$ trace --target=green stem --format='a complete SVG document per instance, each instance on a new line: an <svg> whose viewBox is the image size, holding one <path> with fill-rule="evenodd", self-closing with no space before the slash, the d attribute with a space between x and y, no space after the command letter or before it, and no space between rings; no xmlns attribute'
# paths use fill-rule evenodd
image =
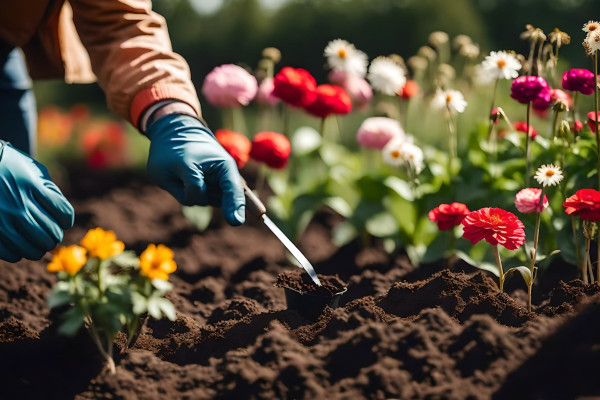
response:
<svg viewBox="0 0 600 400"><path fill-rule="evenodd" d="M572 216L571 219L572 231L574 239L575 244L576 256L577 267L580 271L582 275L582 279L586 284L587 282L587 268L582 268L582 266L580 256L580 252L576 227L576 221L574 216Z"/></svg>
<svg viewBox="0 0 600 400"><path fill-rule="evenodd" d="M498 246L499 245L494 245L496 246L493 246L495 256L498 268L499 274L499 287L500 293L503 293L504 276L502 264L499 253Z"/></svg>
<svg viewBox="0 0 600 400"><path fill-rule="evenodd" d="M586 260L586 264L585 269L586 267L586 276L587 274L587 270L592 268L591 267L590 250L590 242L591 242L590 238L586 236L586 244L585 248ZM589 283L593 283L593 276L589 276ZM583 281L586 283L588 282Z"/></svg>
<svg viewBox="0 0 600 400"><path fill-rule="evenodd" d="M598 84L594 85L595 91L594 89L595 119L594 123L595 125L595 134L597 146L597 159L598 185L600 190L600 133L598 130L598 110L599 106L598 101ZM598 51L594 51L594 76L597 77L598 75ZM600 249L600 243L599 246Z"/></svg>
<svg viewBox="0 0 600 400"><path fill-rule="evenodd" d="M287 104L283 104L283 134L288 137L290 137L291 133L290 132L290 108Z"/></svg>
<svg viewBox="0 0 600 400"><path fill-rule="evenodd" d="M527 103L526 126L527 131L526 134L526 165L525 184L526 188L529 184L530 178L530 140L531 142L530 135L530 118L531 100Z"/></svg>
<svg viewBox="0 0 600 400"><path fill-rule="evenodd" d="M451 114L448 107L446 116L447 124L450 135L449 136L449 149L450 153L448 163L448 168L449 182L453 181L452 180L454 160L458 157L457 156L458 140L455 127L454 126Z"/></svg>
<svg viewBox="0 0 600 400"><path fill-rule="evenodd" d="M528 293L527 306L528 312L531 312L532 310L532 295L533 277L532 280L527 286L528 288Z"/></svg>
<svg viewBox="0 0 600 400"><path fill-rule="evenodd" d="M530 46L530 50L529 57L527 62L529 67L528 69L527 76L531 76L533 68L533 59L536 43L537 42L532 41Z"/></svg>
<svg viewBox="0 0 600 400"><path fill-rule="evenodd" d="M560 111L556 110L554 112L554 116L553 120L552 129L551 135L554 140L557 136L556 131L557 133L557 128L558 118Z"/></svg>
<svg viewBox="0 0 600 400"><path fill-rule="evenodd" d="M108 346L106 350L104 348L100 336L93 323L92 319L88 316L88 321L86 325L91 336L99 351L107 363L110 372L113 376L116 372L116 369L112 353L113 346L113 342L110 341L110 338L107 337Z"/></svg>

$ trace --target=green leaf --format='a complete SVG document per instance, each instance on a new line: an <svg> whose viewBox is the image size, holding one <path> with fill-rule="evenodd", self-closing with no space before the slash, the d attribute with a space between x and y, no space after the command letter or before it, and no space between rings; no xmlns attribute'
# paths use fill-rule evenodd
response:
<svg viewBox="0 0 600 400"><path fill-rule="evenodd" d="M395 192L401 197L405 199L410 201L414 200L414 195L413 191L410 187L409 183L399 178L394 176L389 176L391 177L386 178L384 182L386 186L393 190Z"/></svg>
<svg viewBox="0 0 600 400"><path fill-rule="evenodd" d="M384 211L374 215L367 220L365 226L368 233L376 237L387 237L395 234L398 230L398 224L396 220L393 215L388 212Z"/></svg>
<svg viewBox="0 0 600 400"><path fill-rule="evenodd" d="M53 290L48 297L47 304L49 308L53 308L72 302L74 299L70 292L61 290Z"/></svg>
<svg viewBox="0 0 600 400"><path fill-rule="evenodd" d="M348 243L352 241L358 234L357 229L350 222L346 221L338 225L334 228L332 236L333 236L332 240L335 245L339 247L343 246Z"/></svg>
<svg viewBox="0 0 600 400"><path fill-rule="evenodd" d="M182 209L184 215L188 220L198 231L202 232L207 229L209 225L212 218L213 212L212 207L208 206L183 206Z"/></svg>
<svg viewBox="0 0 600 400"><path fill-rule="evenodd" d="M173 285L169 282L165 280L159 279L153 279L151 282L153 287L160 291L160 292L165 293L169 291L173 288Z"/></svg>
<svg viewBox="0 0 600 400"><path fill-rule="evenodd" d="M60 326L59 325L58 333L68 336L74 336L82 326L84 322L85 315L78 307L73 307L64 314L64 319Z"/></svg>
<svg viewBox="0 0 600 400"><path fill-rule="evenodd" d="M131 296L132 306L133 304L132 310L134 314L138 316L143 314L143 313L147 312L148 305L148 301L146 297L137 292L132 292Z"/></svg>
<svg viewBox="0 0 600 400"><path fill-rule="evenodd" d="M147 306L148 313L154 318L158 320L161 319L162 315L161 311L160 298L154 297L150 297L152 298L148 299Z"/></svg>
<svg viewBox="0 0 600 400"><path fill-rule="evenodd" d="M137 268L139 265L139 260L134 251L127 250L116 256L111 259L112 263L120 267L125 268Z"/></svg>
<svg viewBox="0 0 600 400"><path fill-rule="evenodd" d="M352 209L346 200L340 197L329 197L325 200L325 204L333 210L342 216L346 218L350 217L352 213Z"/></svg>
<svg viewBox="0 0 600 400"><path fill-rule="evenodd" d="M176 320L176 311L174 305L168 300L164 298L158 298L160 310L162 311L162 312L169 320L174 321Z"/></svg>
<svg viewBox="0 0 600 400"><path fill-rule="evenodd" d="M516 267L512 268L505 272L504 276L506 277L507 276L511 273L516 271L520 272L521 275L528 286L531 285L532 281L532 275L530 269L524 266L518 266L520 267Z"/></svg>

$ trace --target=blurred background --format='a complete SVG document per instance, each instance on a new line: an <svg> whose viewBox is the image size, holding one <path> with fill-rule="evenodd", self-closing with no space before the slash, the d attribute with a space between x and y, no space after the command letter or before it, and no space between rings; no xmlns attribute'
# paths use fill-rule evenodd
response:
<svg viewBox="0 0 600 400"><path fill-rule="evenodd" d="M397 54L407 59L418 51L419 47L427 44L428 36L432 31L440 30L448 33L451 39L459 34L469 35L480 47L482 56L493 50L508 49L527 55L529 44L518 37L528 23L540 28L548 33L556 27L572 35L572 43L560 49L561 70L574 66L591 69L591 62L586 57L581 44L585 34L580 27L590 19L600 19L600 3L596 0L457 0L450 1L431 0L154 0L154 9L166 18L174 49L188 61L199 94L204 77L213 67L226 63L235 63L252 70L256 68L263 48L272 46L282 50L282 59L276 70L285 65L307 68L316 78L318 83L325 83L327 71L324 67L323 50L330 40L340 38L350 41L372 59L379 55ZM102 91L95 85L67 85L61 82L36 82L35 89L40 111L52 105L60 112L69 112L74 105L84 104L93 116L109 116ZM221 114L201 99L204 117L213 129L219 129L221 122ZM133 157L132 163L143 162L145 142L125 124L126 135L141 149ZM102 134L96 132L88 142L91 149ZM39 150L44 159L43 142ZM62 123L56 119L54 129ZM251 136L256 132L243 132Z"/></svg>

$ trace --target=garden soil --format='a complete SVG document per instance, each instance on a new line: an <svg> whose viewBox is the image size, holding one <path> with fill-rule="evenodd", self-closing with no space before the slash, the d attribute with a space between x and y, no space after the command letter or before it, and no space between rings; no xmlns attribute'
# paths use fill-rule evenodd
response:
<svg viewBox="0 0 600 400"><path fill-rule="evenodd" d="M81 173L62 186L76 209L76 226L66 233L65 244L76 243L88 229L98 226L115 231L128 247L140 252L150 243L163 243L173 248L179 270L170 278L176 289L168 296L178 310L176 322L148 320L133 349L119 355L124 336L118 338L116 375L110 375L85 331L70 339L55 334L60 315L46 307L46 299L56 278L44 270L50 256L36 262L0 263L0 399L453 399L582 399L600 396L600 299L598 285L586 285L574 278L574 267L558 264L540 275L532 313L526 311L524 285L515 277L506 282L510 295L499 293L494 276L459 263L438 263L415 269L402 254L389 257L375 239L367 248L354 242L339 249L331 243L331 231L342 219L326 209L318 215L297 243L319 273L348 288L336 310L327 306L311 319L287 308L283 289L275 286L278 274L297 272L281 245L260 222L251 219L243 227L231 228L217 214L206 231L200 234L185 220L175 199L133 174L116 172L99 175Z"/></svg>

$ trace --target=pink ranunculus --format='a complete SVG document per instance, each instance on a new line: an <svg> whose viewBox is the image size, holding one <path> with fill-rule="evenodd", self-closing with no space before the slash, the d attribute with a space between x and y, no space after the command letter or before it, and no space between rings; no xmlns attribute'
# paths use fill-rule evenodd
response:
<svg viewBox="0 0 600 400"><path fill-rule="evenodd" d="M532 104L533 110L540 118L545 118L547 115L548 108L552 106L556 103L560 101L566 104L567 107L572 107L572 99L570 95L566 92L560 89L550 89L550 97L549 102L542 98L534 100Z"/></svg>
<svg viewBox="0 0 600 400"><path fill-rule="evenodd" d="M279 98L273 95L273 91L274 87L273 78L265 78L259 85L257 94L255 99L257 103L270 105L274 105L280 102Z"/></svg>
<svg viewBox="0 0 600 400"><path fill-rule="evenodd" d="M342 86L346 91L352 100L354 106L358 109L365 107L371 100L373 96L373 91L369 83L364 79L358 76L341 71L333 70L328 74L328 80L333 83Z"/></svg>
<svg viewBox="0 0 600 400"><path fill-rule="evenodd" d="M357 140L361 146L378 149L382 149L392 138L404 138L405 134L398 121L390 118L382 117L372 117L366 119L359 128L357 134Z"/></svg>
<svg viewBox="0 0 600 400"><path fill-rule="evenodd" d="M526 188L521 190L516 194L515 201L515 206L519 212L529 214L527 213L539 212L543 211L549 205L548 200L546 195L544 195L543 204L540 204L540 197L542 190L538 188Z"/></svg>
<svg viewBox="0 0 600 400"><path fill-rule="evenodd" d="M257 79L241 67L231 64L226 64L214 68L205 78L202 88L202 92L210 104L220 107L231 108L247 105L256 95L258 88Z"/></svg>
<svg viewBox="0 0 600 400"><path fill-rule="evenodd" d="M331 70L327 77L330 82L338 85L343 86L343 82L346 80L349 75L346 72L337 70L333 69L335 70Z"/></svg>
<svg viewBox="0 0 600 400"><path fill-rule="evenodd" d="M593 94L595 81L594 73L586 69L571 69L564 72L562 78L562 87L566 90L577 91L585 95L589 95Z"/></svg>
<svg viewBox="0 0 600 400"><path fill-rule="evenodd" d="M543 77L535 76L522 76L513 80L511 87L511 97L521 103L525 104L531 101L541 100L549 103L551 94L549 85Z"/></svg>

